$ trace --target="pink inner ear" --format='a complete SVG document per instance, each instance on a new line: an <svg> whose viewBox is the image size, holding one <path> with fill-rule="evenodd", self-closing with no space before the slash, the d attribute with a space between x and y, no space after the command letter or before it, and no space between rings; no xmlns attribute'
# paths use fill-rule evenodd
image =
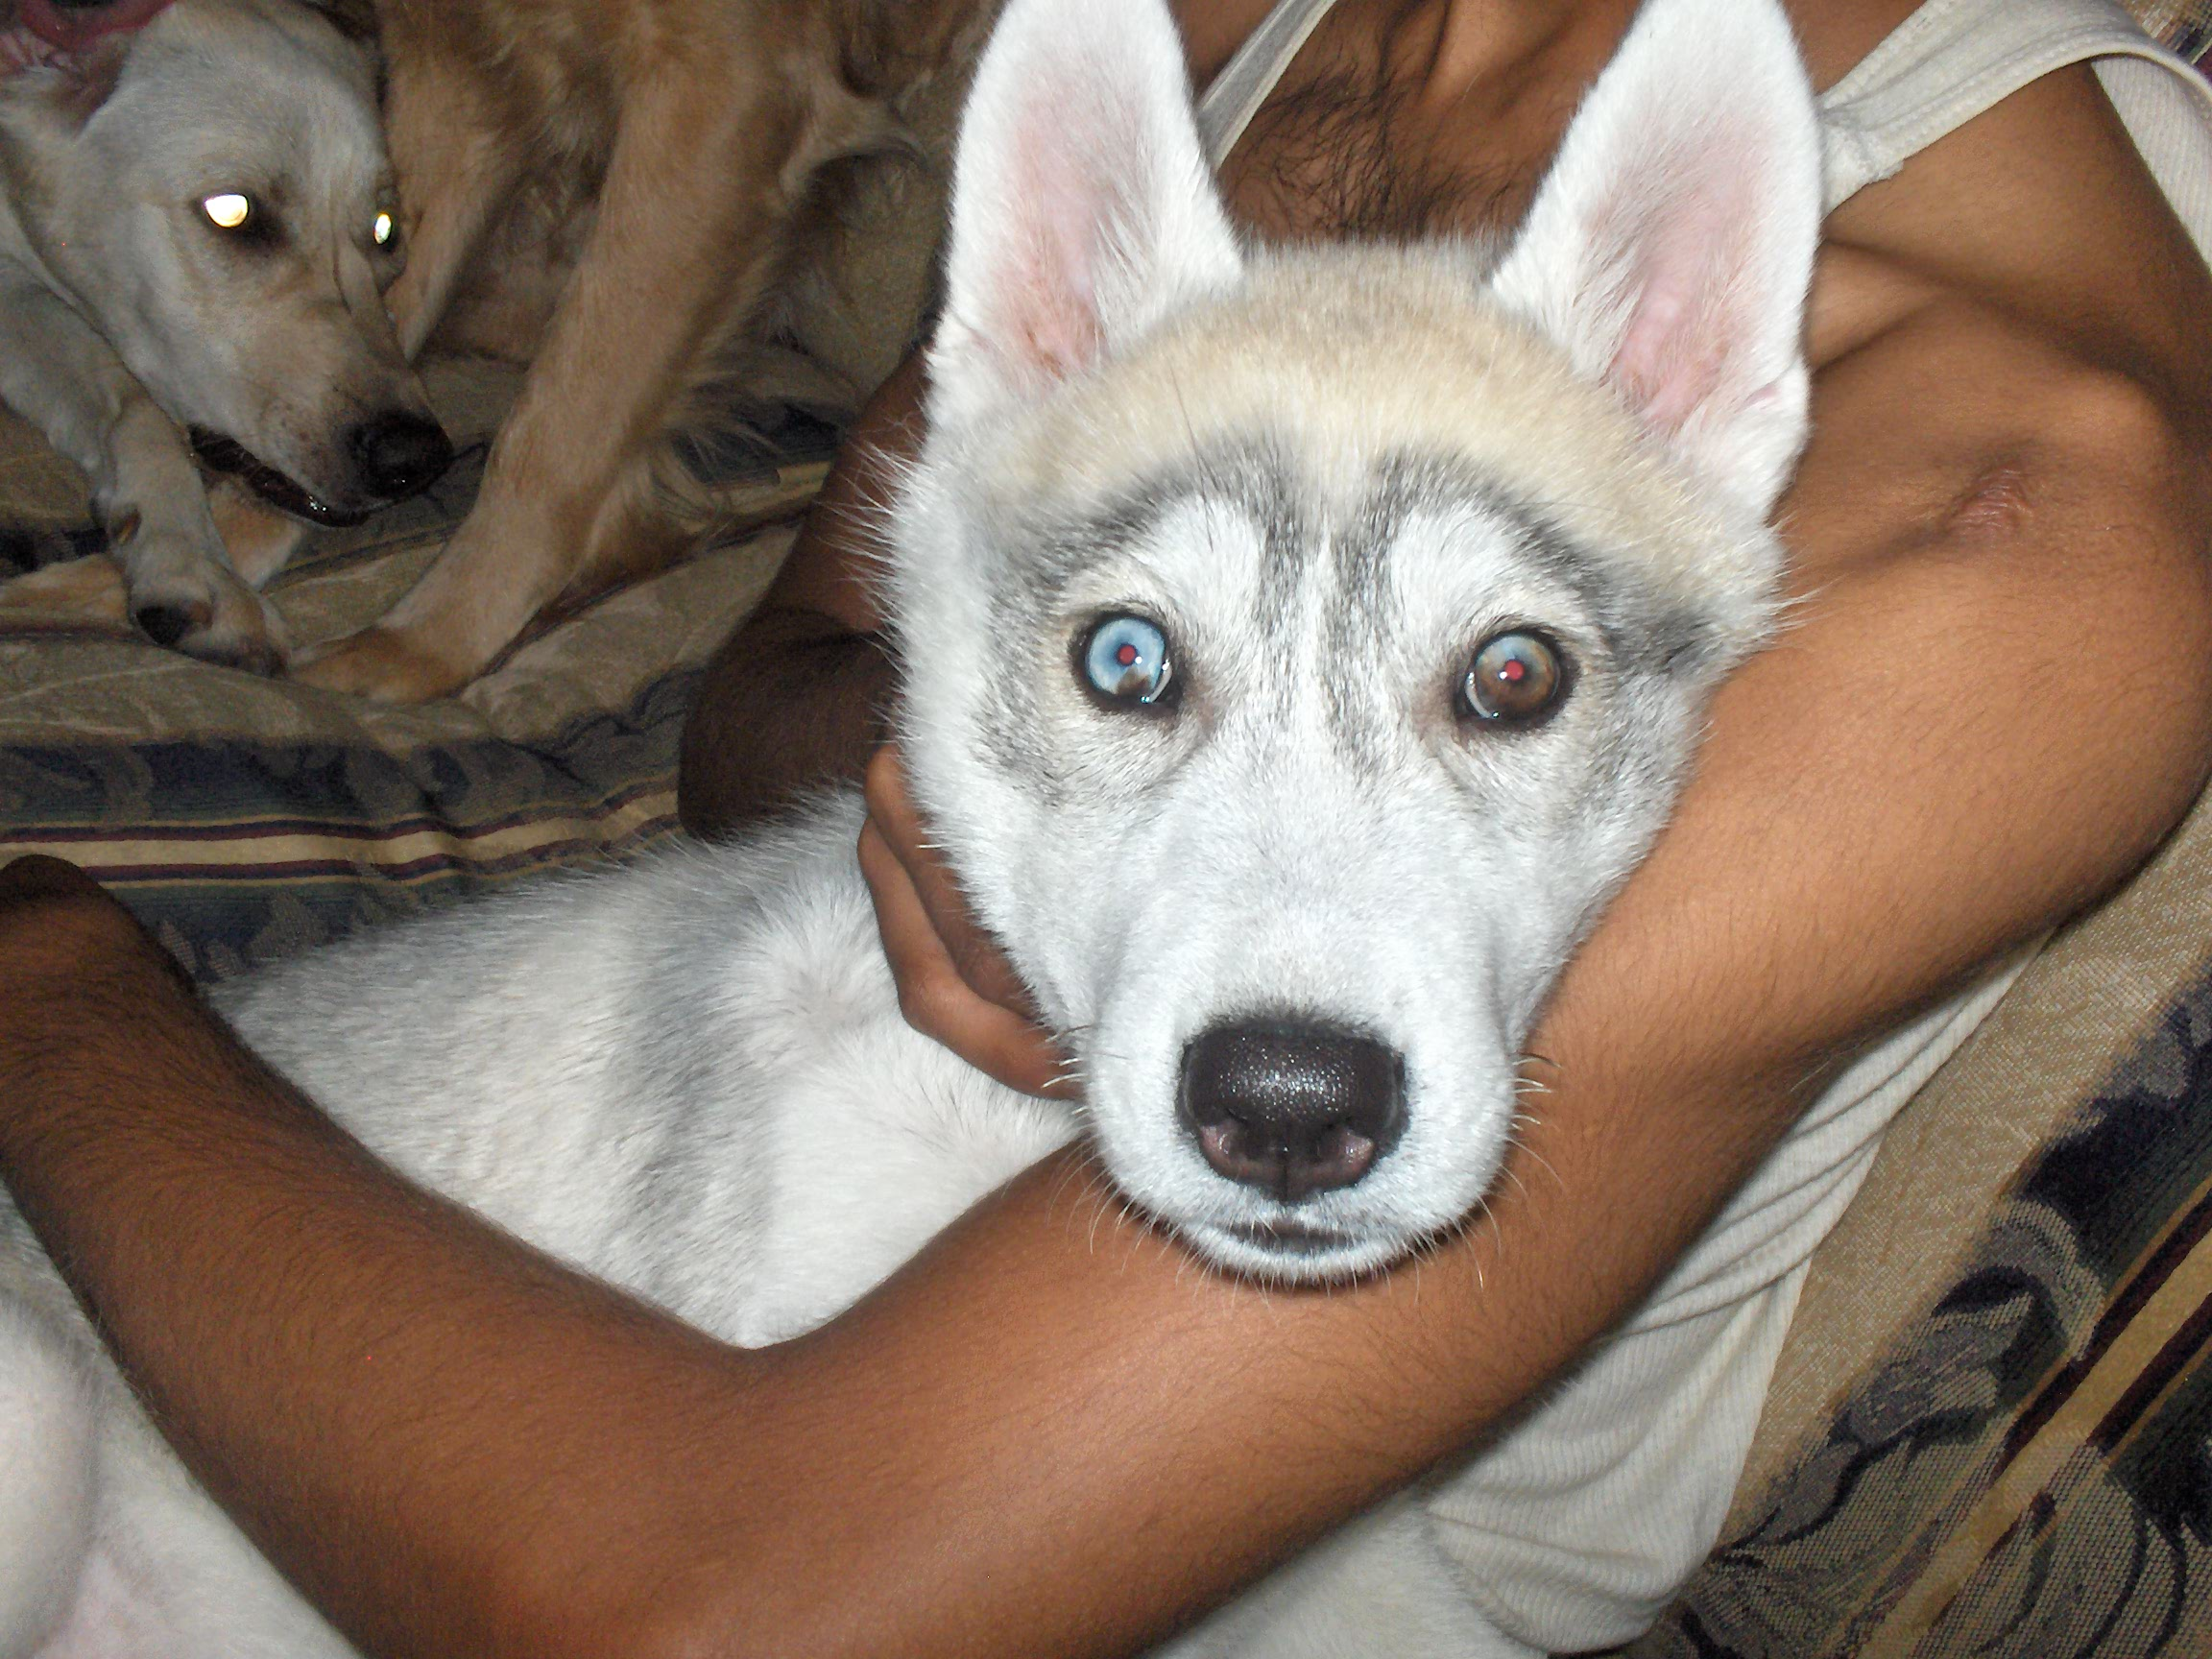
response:
<svg viewBox="0 0 2212 1659"><path fill-rule="evenodd" d="M174 0L115 0L107 6L64 13L50 0L17 0L22 25L38 38L60 51L79 53L105 36L137 30L169 6Z"/></svg>
<svg viewBox="0 0 2212 1659"><path fill-rule="evenodd" d="M1648 200L1630 209L1647 218L1635 276L1636 303L1616 353L1609 376L1655 431L1677 434L1715 397L1735 392L1745 401L1758 388L1732 386L1751 365L1738 361L1754 347L1754 318L1737 313L1759 302L1754 282L1745 279L1757 258L1746 239L1757 232L1750 203L1725 200L1726 193L1743 191L1749 180L1707 168L1708 193L1660 210ZM1663 216L1663 228L1654 230L1648 221Z"/></svg>
<svg viewBox="0 0 2212 1659"><path fill-rule="evenodd" d="M1096 255L1099 186L1080 173L1058 144L1024 142L1017 161L1020 196L1030 217L998 283L998 309L1005 347L1030 375L1046 380L1064 379L1095 360L1102 346L1092 264Z"/></svg>
<svg viewBox="0 0 2212 1659"><path fill-rule="evenodd" d="M1021 378L1033 387L1070 377L1096 361L1104 346L1097 293L1097 267L1126 210L1114 177L1094 158L1126 153L1132 138L1109 132L1102 108L1071 107L1073 98L1054 99L1038 90L1025 107L1013 165L1012 197L1022 204L1022 217L994 281L990 337ZM1070 144L1070 131L1088 126L1093 144Z"/></svg>
<svg viewBox="0 0 2212 1659"><path fill-rule="evenodd" d="M1636 314L1613 368L1613 379L1653 430L1669 436L1678 433L1722 386L1728 368L1724 334L1709 325L1699 328L1696 319L1685 323L1686 302L1678 293L1654 295Z"/></svg>

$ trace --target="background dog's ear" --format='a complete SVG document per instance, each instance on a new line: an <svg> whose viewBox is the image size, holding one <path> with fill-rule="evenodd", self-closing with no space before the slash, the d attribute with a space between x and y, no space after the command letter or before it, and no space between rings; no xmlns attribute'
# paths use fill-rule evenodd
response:
<svg viewBox="0 0 2212 1659"><path fill-rule="evenodd" d="M1808 372L1803 357L1803 313L1821 212L1820 138L1815 106L1790 29L1774 0L1649 0L1575 118L1518 239L1493 278L1493 292L1564 343L1581 371L1607 379L1696 472L1767 516L1788 478L1807 434Z"/></svg>
<svg viewBox="0 0 2212 1659"><path fill-rule="evenodd" d="M31 73L43 77L43 101L47 108L73 132L82 129L110 98L120 81L129 52L124 37L107 36L82 49L55 53Z"/></svg>
<svg viewBox="0 0 2212 1659"><path fill-rule="evenodd" d="M1036 397L1142 332L1186 300L1234 283L1242 260L1211 178L1195 125L1180 38L1161 0L1012 0L982 57L963 119L955 163L944 310L929 356L931 421L952 427Z"/></svg>
<svg viewBox="0 0 2212 1659"><path fill-rule="evenodd" d="M323 14L344 37L357 44L376 44L379 35L373 0L303 0L309 8Z"/></svg>
<svg viewBox="0 0 2212 1659"><path fill-rule="evenodd" d="M82 128L107 102L119 83L128 54L128 39L168 8L173 0L16 0L12 6L0 6L0 27L19 27L34 43L31 67L21 72L37 77L34 84L46 109L73 132Z"/></svg>

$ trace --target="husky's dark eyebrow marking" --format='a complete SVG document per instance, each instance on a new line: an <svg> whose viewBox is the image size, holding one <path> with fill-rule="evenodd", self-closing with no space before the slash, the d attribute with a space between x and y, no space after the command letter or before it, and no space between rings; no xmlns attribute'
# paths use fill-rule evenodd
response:
<svg viewBox="0 0 2212 1659"><path fill-rule="evenodd" d="M1348 529L1348 557L1355 542L1369 558L1380 559L1415 514L1466 506L1501 522L1516 536L1522 557L1588 604L1619 579L1615 565L1563 527L1536 502L1494 475L1458 457L1427 450L1401 450L1385 458L1376 469L1374 485Z"/></svg>
<svg viewBox="0 0 2212 1659"><path fill-rule="evenodd" d="M1002 541L1022 564L1028 588L1039 593L1060 594L1083 573L1153 538L1163 521L1198 500L1224 506L1249 519L1266 550L1269 571L1292 572L1310 548L1315 531L1299 508L1293 463L1276 443L1260 436L1210 443L1171 467L1132 481L1097 506L1028 526L1012 526Z"/></svg>
<svg viewBox="0 0 2212 1659"><path fill-rule="evenodd" d="M1623 668L1657 674L1700 665L1717 639L1714 619L1691 601L1666 597L1620 549L1609 553L1565 528L1538 500L1459 459L1432 452L1400 452L1378 468L1377 484L1338 557L1381 560L1413 513L1444 506L1470 505L1503 525L1515 538L1520 558L1572 593L1599 631L1608 653ZM1376 588L1347 579L1343 589L1347 596Z"/></svg>

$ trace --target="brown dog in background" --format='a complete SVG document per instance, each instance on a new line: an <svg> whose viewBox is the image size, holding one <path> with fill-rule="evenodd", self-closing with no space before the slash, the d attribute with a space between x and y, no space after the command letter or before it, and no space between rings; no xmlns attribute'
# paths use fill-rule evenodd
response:
<svg viewBox="0 0 2212 1659"><path fill-rule="evenodd" d="M804 229L821 177L834 162L900 143L894 101L908 87L970 58L997 7L988 0L375 0L387 69L387 135L401 196L407 264L388 299L408 356L431 343L529 360L532 367L493 443L477 503L435 565L375 624L297 659L293 672L306 682L400 703L443 695L484 672L549 607L573 603L670 563L699 537L672 443L747 334ZM292 534L232 501L224 527L231 538Z"/></svg>

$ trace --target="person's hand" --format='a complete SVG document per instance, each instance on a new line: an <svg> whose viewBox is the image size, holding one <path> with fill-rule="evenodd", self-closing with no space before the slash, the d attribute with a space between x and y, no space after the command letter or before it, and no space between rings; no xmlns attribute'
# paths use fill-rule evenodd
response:
<svg viewBox="0 0 2212 1659"><path fill-rule="evenodd" d="M1028 995L992 938L976 924L950 870L930 847L925 826L908 793L897 747L887 742L876 751L866 775L867 818L858 845L861 868L871 889L880 934L908 1022L1001 1083L1027 1094L1065 1098L1073 1094L1066 1058L1037 1022Z"/></svg>

